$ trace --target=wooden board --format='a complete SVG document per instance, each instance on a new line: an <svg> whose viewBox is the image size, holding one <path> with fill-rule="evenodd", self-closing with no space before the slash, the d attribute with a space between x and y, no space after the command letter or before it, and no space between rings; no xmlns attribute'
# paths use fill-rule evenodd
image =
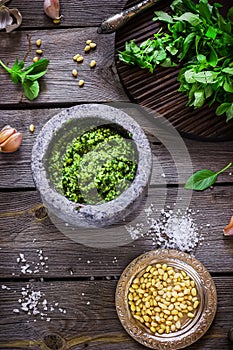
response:
<svg viewBox="0 0 233 350"><path fill-rule="evenodd" d="M4 154L0 153L0 160L1 164L0 171L0 189L15 188L35 188L31 171L31 151L36 138L44 124L62 109L56 108L48 109L43 109L7 110L1 111L0 129L5 125L10 124L23 133L23 141L20 150L13 154ZM181 184L186 182L187 178L191 175L192 169L182 162L182 158L179 160L180 164L175 164L174 160L169 152L157 137L158 132L156 125L152 128L151 123L139 114L136 115L134 105L131 109L127 103L124 109L128 114L133 116L136 120L144 129L150 140L153 153L153 169L151 181L151 185L168 184ZM206 168L216 171L225 166L232 160L232 156L233 142L220 143L216 145L211 142L198 142L186 139L184 145L187 149L190 155L194 171ZM233 183L232 169L228 171L220 175L218 179L218 183ZM179 142L173 148L174 154L179 154ZM35 126L34 134L30 134L29 127L31 123ZM179 165L180 172L178 177L176 165ZM161 177L164 172L165 178Z"/></svg>
<svg viewBox="0 0 233 350"><path fill-rule="evenodd" d="M103 277L110 276L119 276L126 265L137 256L156 247L151 236L141 238L121 247L112 247L107 249L95 248L83 245L73 241L58 230L51 222L48 216L40 210L41 202L38 192L32 191L21 192L1 193L0 212L0 236L1 240L0 259L1 263L0 270L0 278L21 278L25 279L42 277L49 278L65 278L99 276ZM211 273L232 273L233 259L233 240L229 237L223 237L223 228L228 223L232 210L232 202L233 188L220 186L202 193L195 193L192 198L190 207L195 213L192 218L198 229L199 234L203 239L196 250L195 255L206 267ZM16 262L20 253L24 253L27 261L30 265L30 269L34 270L36 265L39 261L37 250L42 249L44 256L48 256L49 269L47 273L45 268L40 267L40 272L25 274L21 273L21 265ZM160 188L152 188L144 204L146 209L152 202L159 210L163 209L164 189ZM168 188L166 195L166 204L172 208L175 202L184 203L189 193L187 191L183 193L182 198L177 197L177 188ZM114 228L118 235L126 236L125 223L135 226L132 215L127 221ZM142 206L137 222L145 222L144 206ZM11 203L11 207L7 207L7 203ZM224 251L224 264L222 257Z"/></svg>
<svg viewBox="0 0 233 350"><path fill-rule="evenodd" d="M149 38L153 38L153 34L157 32L162 24L151 20L154 16L154 9L168 11L171 1L163 1L157 5L133 19L117 32L116 39L116 59L118 72L122 83L130 98L144 107L148 108L155 117L158 114L166 118L185 136L192 137L204 140L226 140L233 139L233 120L227 123L225 121L225 116L216 117L213 106L212 109L206 105L195 110L191 107L186 106L187 99L185 95L177 91L179 84L177 80L179 68L164 68L158 67L152 76L147 70L133 66L127 65L119 61L117 54L120 51L124 50L124 46L125 42L135 39L136 43L140 43ZM231 0L218 1L224 3L225 11L233 4ZM134 4L136 1L129 1L128 4Z"/></svg>
<svg viewBox="0 0 233 350"><path fill-rule="evenodd" d="M47 57L50 61L46 75L40 79L40 94L37 99L30 101L24 96L20 84L15 85L12 81L8 73L1 68L0 73L1 77L0 82L0 91L4 91L7 85L7 97L4 93L0 95L0 106L7 108L35 106L43 105L43 107L52 103L63 106L85 102L129 101L123 90L115 71L114 52L115 34L106 37L98 35L95 28L90 27L88 28L66 29L60 29L58 32L54 30L33 30L17 31L11 36L4 32L0 32L1 60L11 67L16 59L20 60L24 59L26 66L30 65L36 55L37 48L35 42L39 37L42 41L43 57ZM84 51L86 40L90 38L97 43L97 47L89 53L85 54ZM73 56L78 53L84 55L84 59L83 63L78 63L73 61ZM91 60L96 60L97 63L95 68L91 69L89 65ZM72 77L72 71L74 68L78 70L78 78ZM86 83L81 89L78 85L79 79L83 79Z"/></svg>
<svg viewBox="0 0 233 350"><path fill-rule="evenodd" d="M11 290L0 290L1 305L0 316L0 349L23 350L30 348L34 350L40 349L53 350L78 350L87 348L93 350L127 350L131 349L140 350L146 349L132 339L123 329L117 317L115 310L114 295L117 281L74 281L63 282L56 281L43 283L37 281L27 282L7 282L3 283ZM227 339L227 331L232 326L233 318L233 311L232 294L233 282L232 277L213 277L218 291L218 305L216 317L209 330L198 342L190 346L190 350L200 349L231 350L232 346ZM13 313L13 308L20 308L18 301L21 296L21 290L27 286L31 289L44 293L42 300L46 298L49 307L55 303L59 304L52 312L48 311L49 322L46 317L41 321L40 316L34 317L20 310L18 314ZM49 337L53 336L54 343L49 348L45 347ZM66 314L60 312L59 308L66 309Z"/></svg>

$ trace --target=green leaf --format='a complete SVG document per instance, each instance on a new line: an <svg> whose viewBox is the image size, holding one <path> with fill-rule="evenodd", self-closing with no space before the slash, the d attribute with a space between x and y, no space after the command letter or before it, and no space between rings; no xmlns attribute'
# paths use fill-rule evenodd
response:
<svg viewBox="0 0 233 350"><path fill-rule="evenodd" d="M210 170L206 169L201 170L197 172L190 176L185 185L185 189L190 189L198 191L202 191L208 188L214 184L216 182L218 175L228 169L232 164L233 163L229 163L228 165L219 171L218 172L214 172Z"/></svg>
<svg viewBox="0 0 233 350"><path fill-rule="evenodd" d="M163 11L156 11L154 12L156 16L156 17L153 18L154 21L158 20L167 22L168 23L174 23L173 18L167 13Z"/></svg>
<svg viewBox="0 0 233 350"><path fill-rule="evenodd" d="M221 104L217 107L216 111L216 115L219 116L225 113L229 107L230 107L231 103L226 102Z"/></svg>
<svg viewBox="0 0 233 350"><path fill-rule="evenodd" d="M207 0L200 0L198 8L199 11L201 16L207 20L207 22L209 22L210 24L211 20L212 10L212 6L210 6Z"/></svg>
<svg viewBox="0 0 233 350"><path fill-rule="evenodd" d="M205 101L205 99L204 90L202 90L194 92L194 100L193 105L195 108L199 108L199 107L203 106L203 105Z"/></svg>
<svg viewBox="0 0 233 350"><path fill-rule="evenodd" d="M216 81L218 74L217 72L209 71L204 71L196 73L193 76L195 80L201 83L207 84L216 82Z"/></svg>
<svg viewBox="0 0 233 350"><path fill-rule="evenodd" d="M194 75L195 73L193 69L188 69L190 70L186 70L184 74L185 80L189 83L194 83L196 82L196 78L195 80Z"/></svg>
<svg viewBox="0 0 233 350"><path fill-rule="evenodd" d="M187 52L191 49L192 45L195 40L196 36L196 33L192 32L185 38L183 45L182 54L180 58L180 60L181 60L186 56Z"/></svg>
<svg viewBox="0 0 233 350"><path fill-rule="evenodd" d="M233 7L231 7L228 11L227 16L228 20L232 23L233 23Z"/></svg>
<svg viewBox="0 0 233 350"><path fill-rule="evenodd" d="M216 67L216 66L218 62L218 56L212 45L209 45L210 49L210 55L208 61L208 62L212 67Z"/></svg>
<svg viewBox="0 0 233 350"><path fill-rule="evenodd" d="M33 81L29 80L25 80L22 84L25 96L30 100L33 100L38 96L39 92L39 84L37 80Z"/></svg>
<svg viewBox="0 0 233 350"><path fill-rule="evenodd" d="M202 20L198 17L200 16L194 14L190 12L187 12L182 15L178 17L176 16L174 16L174 19L181 21L185 21L192 25L193 26L198 26L201 22L202 24Z"/></svg>
<svg viewBox="0 0 233 350"><path fill-rule="evenodd" d="M33 81L38 79L42 77L42 76L46 74L47 70L46 70L44 71L43 71L39 73L33 75L29 74L29 76L27 73L26 78L27 79Z"/></svg>
<svg viewBox="0 0 233 350"><path fill-rule="evenodd" d="M226 73L230 75L233 75L233 68L227 68L229 67L222 69L222 72Z"/></svg>
<svg viewBox="0 0 233 350"><path fill-rule="evenodd" d="M215 27L209 26L207 31L205 35L207 37L214 40L216 37L218 32L217 29L213 28Z"/></svg>
<svg viewBox="0 0 233 350"><path fill-rule="evenodd" d="M41 58L40 60L25 68L24 67L24 72L28 74L30 73L31 75L41 73L39 72L44 71L46 70L49 63L49 60L45 58Z"/></svg>
<svg viewBox="0 0 233 350"><path fill-rule="evenodd" d="M227 122L233 118L233 103L231 103L231 104L227 110L226 113L227 119L226 120Z"/></svg>
<svg viewBox="0 0 233 350"><path fill-rule="evenodd" d="M223 85L224 90L227 92L233 93L233 84L228 82L226 78Z"/></svg>

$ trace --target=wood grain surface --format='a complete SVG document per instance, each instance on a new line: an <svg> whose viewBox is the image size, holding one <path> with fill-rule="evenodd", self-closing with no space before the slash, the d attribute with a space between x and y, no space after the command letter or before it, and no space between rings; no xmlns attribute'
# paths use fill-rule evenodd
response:
<svg viewBox="0 0 233 350"><path fill-rule="evenodd" d="M37 192L29 191L12 193L6 192L1 192L0 215L0 230L2 237L1 242L0 259L1 263L0 270L0 278L27 278L41 276L51 278L71 276L70 271L77 277L94 276L119 275L124 267L133 259L144 252L157 247L151 236L134 241L124 246L108 249L98 249L78 243L83 241L79 238L74 242L59 231L51 222L49 218L40 211L41 200ZM232 201L233 189L220 186L202 193L195 193L192 198L190 206L194 213L191 218L196 223L199 235L203 239L196 250L195 255L212 273L232 273L233 259L233 240L223 236L223 228L229 221L232 209ZM40 272L35 274L22 274L20 266L16 261L20 253L24 253L33 271L38 261L37 249L42 249L45 256L49 256L49 268L46 274L44 268L40 268ZM144 209L152 203L161 210L163 206L165 191L161 188L150 188L146 202L145 200L137 215L137 222L144 223L146 228ZM167 200L166 204L172 208L174 203L186 202L185 191L181 202L175 188L167 188ZM128 237L124 224L136 226L133 215L127 221L116 227L116 231L119 236ZM86 235L91 235L91 231L87 231ZM11 203L10 209L6 203ZM107 242L102 242L104 247Z"/></svg>
<svg viewBox="0 0 233 350"><path fill-rule="evenodd" d="M123 329L116 315L114 301L114 295L117 281L93 280L95 281L71 281L63 282L55 281L42 283L37 281L16 283L12 282L4 283L10 290L4 291L4 293L0 290L1 299L4 303L1 309L0 334L0 348L23 349L29 348L38 349L43 348L44 340L48 334L56 334L64 340L66 345L65 349L83 349L87 347L90 349L146 349L131 339ZM232 348L227 339L227 329L231 326L233 319L233 304L231 294L233 286L233 280L229 277L213 277L218 291L218 308L216 317L211 328L203 337L203 338L188 348L195 350L202 349L230 350ZM41 320L39 315L37 317L21 312L15 316L12 310L19 307L18 299L21 297L21 292L22 288L27 288L27 284L31 290L41 291L44 294L42 299L46 299L49 307L55 303L60 304L52 311L48 310L47 314L51 321ZM66 310L66 314L60 313L59 308ZM17 336L14 334L17 326ZM72 305L69 303L72 299Z"/></svg>

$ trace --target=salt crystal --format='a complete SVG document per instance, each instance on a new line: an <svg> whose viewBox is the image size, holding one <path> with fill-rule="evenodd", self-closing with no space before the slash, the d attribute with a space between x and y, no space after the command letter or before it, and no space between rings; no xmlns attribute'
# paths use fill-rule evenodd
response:
<svg viewBox="0 0 233 350"><path fill-rule="evenodd" d="M15 313L19 313L20 312L19 309L13 309L14 314Z"/></svg>
<svg viewBox="0 0 233 350"><path fill-rule="evenodd" d="M146 237L151 238L153 246L156 246L167 249L177 249L183 251L190 252L194 250L198 244L202 239L192 218L192 216L194 213L191 209L187 209L186 212L181 212L181 210L177 210L175 213L173 210L165 211L163 208L161 211L161 216L158 220L153 217L153 211L151 206L145 209L146 216L145 217L145 222L141 224L143 225L137 224L134 226L129 225L125 226L126 230L130 233L132 239L136 239L140 237ZM143 233L143 226L150 228L145 230L145 233ZM139 233L139 226L140 228L140 236Z"/></svg>
<svg viewBox="0 0 233 350"><path fill-rule="evenodd" d="M5 286L7 285L3 285L0 287L4 290L10 290L12 288Z"/></svg>

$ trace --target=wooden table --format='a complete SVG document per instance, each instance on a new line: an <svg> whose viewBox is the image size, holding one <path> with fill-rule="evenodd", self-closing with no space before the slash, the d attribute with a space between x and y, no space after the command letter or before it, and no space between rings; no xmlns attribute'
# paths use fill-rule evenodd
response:
<svg viewBox="0 0 233 350"><path fill-rule="evenodd" d="M114 49L115 34L101 35L96 34L97 27L104 18L121 10L126 5L126 0L70 1L61 1L61 11L64 16L60 25L55 25L43 14L43 1L32 1L12 0L9 7L17 7L23 15L23 22L20 28L10 34L0 31L0 58L10 66L17 57L30 63L35 55L36 46L35 42L38 38L42 39L43 56L50 59L49 69L45 77L40 81L41 93L35 101L29 101L24 97L20 86L13 84L8 75L1 68L0 75L0 128L9 123L23 133L23 142L20 150L13 154L0 154L0 276L1 280L0 297L0 349L85 349L143 349L144 347L129 337L120 324L115 310L114 295L117 282L123 270L133 258L153 248L151 238L139 239L125 246L108 249L91 248L74 242L62 234L51 222L44 209L32 178L30 163L32 146L41 128L49 119L63 108L86 102L105 103L111 101L130 102L119 80L115 66ZM218 304L216 318L207 333L188 349L229 350L233 348L227 337L227 333L233 325L233 240L223 236L223 228L228 222L232 214L233 178L230 170L222 174L213 188L201 193L193 193L190 207L197 212L195 220L204 238L202 244L198 246L195 255L206 267L212 275L217 288ZM184 138L195 171L202 168L219 169L232 161L233 142L202 142ZM90 70L87 59L80 69L80 78L85 80L84 88L79 88L71 73L76 64L72 60L73 55L81 51L89 37L98 44L91 56L97 60L97 69ZM153 152L158 158L166 178L169 190L169 202L173 202L178 184L171 158L165 148L157 142L153 142ZM23 288L41 292L42 300L47 300L47 316L29 315L20 308ZM26 261L33 269L32 274L22 273L22 262L16 262L20 254L24 254ZM184 168L179 180L181 185L189 175ZM156 177L152 175L151 195L156 187ZM35 130L33 134L29 131L29 124L35 124Z"/></svg>

